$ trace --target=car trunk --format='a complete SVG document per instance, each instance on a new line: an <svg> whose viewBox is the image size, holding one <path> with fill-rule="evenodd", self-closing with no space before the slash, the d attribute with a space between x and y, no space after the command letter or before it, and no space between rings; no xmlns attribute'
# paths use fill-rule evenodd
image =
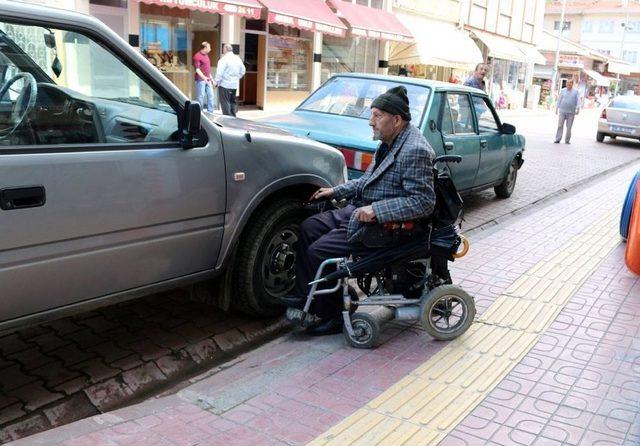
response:
<svg viewBox="0 0 640 446"><path fill-rule="evenodd" d="M607 123L611 125L636 127L640 126L640 111L624 108L617 108L611 107L606 110L607 119Z"/></svg>

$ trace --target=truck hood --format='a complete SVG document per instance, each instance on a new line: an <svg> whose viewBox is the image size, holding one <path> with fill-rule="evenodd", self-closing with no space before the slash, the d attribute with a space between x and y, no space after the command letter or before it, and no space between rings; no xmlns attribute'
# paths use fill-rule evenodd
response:
<svg viewBox="0 0 640 446"><path fill-rule="evenodd" d="M205 116L220 127L234 130L238 130L252 133L253 132L257 132L281 135L291 135L291 133L277 127L263 123L239 118L230 116L209 114L205 113Z"/></svg>
<svg viewBox="0 0 640 446"><path fill-rule="evenodd" d="M315 112L297 110L288 114L274 116L260 120L260 122L281 128L296 135L305 137L334 146L347 147L374 152L379 142L372 140L372 131L366 119L342 116Z"/></svg>

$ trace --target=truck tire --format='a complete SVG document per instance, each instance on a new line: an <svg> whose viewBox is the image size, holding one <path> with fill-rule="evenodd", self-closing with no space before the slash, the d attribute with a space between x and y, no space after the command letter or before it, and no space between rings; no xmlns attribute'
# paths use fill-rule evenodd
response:
<svg viewBox="0 0 640 446"><path fill-rule="evenodd" d="M250 221L240 240L233 267L231 305L235 309L251 316L262 317L275 316L283 311L283 307L279 304L278 297L283 296L289 292L294 285L296 251L299 238L300 224L307 214L301 207L301 201L295 198L287 197L273 202L262 208L254 219Z"/></svg>
<svg viewBox="0 0 640 446"><path fill-rule="evenodd" d="M509 167L508 172L502 183L495 187L494 191L497 197L502 198L509 198L512 194L515 188L517 178L518 166L518 162L515 158Z"/></svg>
<svg viewBox="0 0 640 446"><path fill-rule="evenodd" d="M597 142L603 142L605 138L605 134L601 132L597 132L596 137Z"/></svg>

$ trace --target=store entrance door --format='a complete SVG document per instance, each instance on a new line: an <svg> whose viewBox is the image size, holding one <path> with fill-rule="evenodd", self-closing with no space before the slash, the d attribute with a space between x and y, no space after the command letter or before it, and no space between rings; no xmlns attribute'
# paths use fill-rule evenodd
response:
<svg viewBox="0 0 640 446"><path fill-rule="evenodd" d="M243 105L263 107L264 99L264 71L266 63L266 40L264 35L245 31L244 38L244 61L246 68L246 73L241 83L240 100Z"/></svg>

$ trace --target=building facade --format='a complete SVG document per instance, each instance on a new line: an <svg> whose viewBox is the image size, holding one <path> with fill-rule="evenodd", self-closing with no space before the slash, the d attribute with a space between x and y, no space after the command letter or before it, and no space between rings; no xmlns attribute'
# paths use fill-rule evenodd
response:
<svg viewBox="0 0 640 446"><path fill-rule="evenodd" d="M335 73L348 72L386 73L389 41L411 41L411 34L390 11L390 0L221 0L213 2L199 2L183 0L90 0L90 11L141 51L188 96L195 97L194 74L191 59L204 40L210 42L212 47L210 58L214 69L220 54L221 44L231 43L247 67L247 73L240 84L239 103L269 110L289 110L297 105L325 80Z"/></svg>
<svg viewBox="0 0 640 446"><path fill-rule="evenodd" d="M500 96L506 99L507 106L515 108L525 105L525 96L532 81L534 62L545 64L545 59L536 49L536 44L542 30L545 4L543 0L393 0L393 9L401 20L416 34L416 44L391 43L390 65L394 72L407 65L411 74L444 81L462 82L471 74L477 63L485 61L489 64L489 72L486 79L488 92L496 104Z"/></svg>
<svg viewBox="0 0 640 446"><path fill-rule="evenodd" d="M636 0L602 0L595 2L588 0L566 0L564 22L561 27L560 23L562 6L562 1L548 0L544 21L544 27L556 35L560 31L563 37L584 46L595 50L609 58L603 66L596 65L600 73L620 80L618 89L623 93L634 92L639 93L640 77L640 2Z"/></svg>

